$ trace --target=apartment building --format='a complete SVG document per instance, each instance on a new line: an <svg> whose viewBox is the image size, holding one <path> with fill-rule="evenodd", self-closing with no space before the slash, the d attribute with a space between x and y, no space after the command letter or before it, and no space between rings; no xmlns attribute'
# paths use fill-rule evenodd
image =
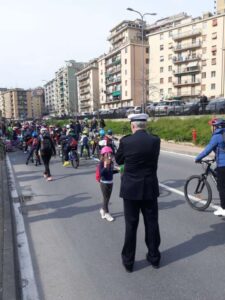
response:
<svg viewBox="0 0 225 300"><path fill-rule="evenodd" d="M148 97L147 76L149 61L149 48L146 38L144 41L144 50L142 46L141 31L142 24L141 20L136 20L134 21L123 21L111 30L108 39L111 45L108 53L100 57L98 61L99 69L99 87L100 105L101 109L106 109L106 110L119 107L126 106L140 105L142 102L143 80L143 73L144 75L144 98ZM144 66L142 61L144 55Z"/></svg>
<svg viewBox="0 0 225 300"><path fill-rule="evenodd" d="M205 13L202 17L194 18L183 13L156 22L148 27L148 38L150 50L149 69L149 78L150 86L155 86L149 95L149 100L157 101L161 99L172 98L176 98L188 100L196 98L203 94L211 98L224 96L225 70L225 38L224 34L225 24L225 14L219 14L213 15L210 13Z"/></svg>
<svg viewBox="0 0 225 300"><path fill-rule="evenodd" d="M43 116L44 112L44 89L42 88L38 88L31 90L29 94L28 93L27 110L27 117L33 119L39 119Z"/></svg>
<svg viewBox="0 0 225 300"><path fill-rule="evenodd" d="M58 108L56 94L56 81L57 80L53 79L52 80L48 82L44 85L45 103L45 112L49 114L51 116L57 116L57 112Z"/></svg>
<svg viewBox="0 0 225 300"><path fill-rule="evenodd" d="M73 60L69 60L71 61L68 61L66 66L59 69L55 74L55 92L57 104L57 112L59 116L72 115L74 115L77 111L78 113L78 101L77 86L77 82L76 73L80 71L83 67L84 63L77 62Z"/></svg>
<svg viewBox="0 0 225 300"><path fill-rule="evenodd" d="M78 92L78 109L79 113L86 112L90 113L99 109L99 80L98 67L98 63L97 59L93 59L95 60L90 61L82 70L77 73L76 74L77 78Z"/></svg>
<svg viewBox="0 0 225 300"><path fill-rule="evenodd" d="M3 107L2 116L6 118L13 119L24 119L28 117L28 110L27 103L29 100L31 96L31 92L21 89L8 89L10 90L2 91L1 94L1 103L2 101L1 107Z"/></svg>
<svg viewBox="0 0 225 300"><path fill-rule="evenodd" d="M215 11L218 13L225 13L225 0L216 0L214 1L215 5Z"/></svg>

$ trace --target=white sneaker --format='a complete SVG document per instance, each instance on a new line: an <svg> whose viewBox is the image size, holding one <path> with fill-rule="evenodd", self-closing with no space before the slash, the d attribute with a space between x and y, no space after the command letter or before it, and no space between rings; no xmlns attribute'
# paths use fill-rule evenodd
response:
<svg viewBox="0 0 225 300"><path fill-rule="evenodd" d="M214 215L219 216L225 216L225 209L219 208L218 210L214 211Z"/></svg>
<svg viewBox="0 0 225 300"><path fill-rule="evenodd" d="M105 212L101 207L100 212L101 218L104 219L105 217Z"/></svg>
<svg viewBox="0 0 225 300"><path fill-rule="evenodd" d="M105 219L110 222L114 221L114 219L109 213L105 213Z"/></svg>

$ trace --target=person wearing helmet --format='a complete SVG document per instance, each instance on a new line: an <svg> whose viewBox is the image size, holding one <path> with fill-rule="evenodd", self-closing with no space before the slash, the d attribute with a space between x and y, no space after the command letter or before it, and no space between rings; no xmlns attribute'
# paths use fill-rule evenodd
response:
<svg viewBox="0 0 225 300"><path fill-rule="evenodd" d="M52 177L51 175L49 166L51 158L52 155L56 156L56 152L54 144L46 128L44 126L42 129L41 127L41 132L37 148L37 152L40 150L41 157L45 167L45 170L43 174L44 178L48 179L46 180L48 181L52 181Z"/></svg>
<svg viewBox="0 0 225 300"><path fill-rule="evenodd" d="M109 212L109 208L108 207L112 191L113 185L113 174L118 172L114 170L114 165L112 159L112 150L110 147L106 146L101 149L100 163L98 165L100 177L100 186L103 198L102 208L100 210L100 214L102 219L106 219L107 221L112 222L114 219Z"/></svg>
<svg viewBox="0 0 225 300"><path fill-rule="evenodd" d="M201 160L213 151L215 152L215 156L217 168L216 167L217 179L217 188L219 193L221 206L218 210L214 211L214 215L219 216L225 216L225 121L224 119L220 119L214 118L207 123L211 126L212 136L209 143L201 153L196 157L195 162L197 163L201 162Z"/></svg>
<svg viewBox="0 0 225 300"><path fill-rule="evenodd" d="M89 141L88 134L87 130L84 130L82 134L80 142L81 146L81 156L82 158L84 148L88 149L87 150L88 156L89 159L90 157Z"/></svg>
<svg viewBox="0 0 225 300"><path fill-rule="evenodd" d="M37 150L38 142L39 142L38 135L36 131L33 131L32 136L33 137L29 140L29 144L31 148L26 161L26 165L30 164L29 163L30 158L33 164L34 160L33 157L35 153L35 165L37 166L38 164L41 165L40 157Z"/></svg>
<svg viewBox="0 0 225 300"><path fill-rule="evenodd" d="M113 133L111 129L108 129L107 134L105 137L107 144L107 146L111 147L113 152L113 155L115 155L116 151L117 148L115 144L115 140L119 140L113 136Z"/></svg>
<svg viewBox="0 0 225 300"><path fill-rule="evenodd" d="M74 131L75 130L70 129L70 130L64 141L63 147L64 159L65 157L63 166L66 167L70 165L69 158L69 153L72 149L77 150L77 147L78 143L76 139L76 135Z"/></svg>

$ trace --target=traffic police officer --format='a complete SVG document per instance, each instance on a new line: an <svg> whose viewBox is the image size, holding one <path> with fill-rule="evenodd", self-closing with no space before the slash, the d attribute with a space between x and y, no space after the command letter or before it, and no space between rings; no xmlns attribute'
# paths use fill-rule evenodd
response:
<svg viewBox="0 0 225 300"><path fill-rule="evenodd" d="M122 262L127 272L132 272L135 258L136 244L136 236L139 219L139 214L141 210L143 216L145 229L145 240L148 250L146 258L151 265L155 268L159 268L160 258L159 246L160 244L160 235L158 221L158 204L157 199L159 195L159 188L157 174L158 159L160 150L160 141L159 137L147 133L146 129L148 114L132 114L127 117L130 119L131 129L133 134L124 137L120 140L120 144L116 156L116 162L120 165L124 164L124 173L121 179L120 197L123 198L124 205L125 227L125 239L122 251Z"/></svg>

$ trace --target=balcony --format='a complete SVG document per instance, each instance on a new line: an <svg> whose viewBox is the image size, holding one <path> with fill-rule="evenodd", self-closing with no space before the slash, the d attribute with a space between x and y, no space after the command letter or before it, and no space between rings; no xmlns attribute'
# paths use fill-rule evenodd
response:
<svg viewBox="0 0 225 300"><path fill-rule="evenodd" d="M86 81L82 83L80 83L79 87L81 88L89 85L90 83L89 79L88 81Z"/></svg>
<svg viewBox="0 0 225 300"><path fill-rule="evenodd" d="M117 84L121 82L121 78L117 78L112 80L107 80L106 83L107 87L109 85L112 85Z"/></svg>
<svg viewBox="0 0 225 300"><path fill-rule="evenodd" d="M80 95L81 95L85 94L90 93L90 89L85 89L80 91Z"/></svg>
<svg viewBox="0 0 225 300"><path fill-rule="evenodd" d="M113 97L120 96L121 95L121 91L119 90L115 90L117 91L113 91L112 94Z"/></svg>
<svg viewBox="0 0 225 300"><path fill-rule="evenodd" d="M117 65L121 63L121 58L115 58L106 62L106 66L108 69L108 67L113 65Z"/></svg>
<svg viewBox="0 0 225 300"><path fill-rule="evenodd" d="M174 87L188 86L192 86L201 84L201 83L200 79L196 79L195 81L193 80L186 80L182 82L173 82Z"/></svg>
<svg viewBox="0 0 225 300"><path fill-rule="evenodd" d="M85 102L90 100L90 97L86 96L87 97L80 97L80 102Z"/></svg>
<svg viewBox="0 0 225 300"><path fill-rule="evenodd" d="M195 30L188 31L174 35L173 36L173 40L176 41L183 40L181 39L191 38L201 35L202 31L201 29L193 29Z"/></svg>
<svg viewBox="0 0 225 300"><path fill-rule="evenodd" d="M180 52L190 49L195 49L201 47L202 44L201 41L197 41L199 42L186 44L180 45L176 45L178 46L174 47L174 52Z"/></svg>
<svg viewBox="0 0 225 300"><path fill-rule="evenodd" d="M111 76L112 75L117 74L115 73L120 73L121 71L121 67L120 66L116 68L117 67L115 67L111 69L108 69L106 75L105 74L106 78Z"/></svg>
<svg viewBox="0 0 225 300"><path fill-rule="evenodd" d="M175 71L173 71L174 75L174 76L178 76L182 75L191 74L199 73L201 70L202 69L198 66L194 66L192 67L188 67L183 69L179 69Z"/></svg>
<svg viewBox="0 0 225 300"><path fill-rule="evenodd" d="M199 55L194 57L188 56L180 57L174 56L173 59L173 63L176 64L188 63L189 62L201 60L201 55Z"/></svg>
<svg viewBox="0 0 225 300"><path fill-rule="evenodd" d="M78 77L79 79L79 81L81 81L85 79L88 79L89 77L89 73L84 73L86 74L83 74Z"/></svg>

